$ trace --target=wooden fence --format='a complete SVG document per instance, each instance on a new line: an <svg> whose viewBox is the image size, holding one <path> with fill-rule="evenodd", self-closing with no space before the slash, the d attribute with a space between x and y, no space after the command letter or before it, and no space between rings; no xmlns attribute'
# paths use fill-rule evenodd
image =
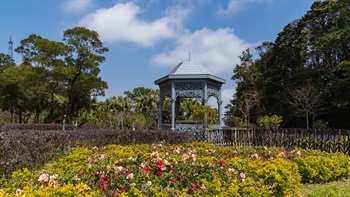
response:
<svg viewBox="0 0 350 197"><path fill-rule="evenodd" d="M305 149L312 149L330 152L341 152L350 155L350 130L316 129L289 129L282 128L284 129L267 130L269 129L217 129L193 133L197 141L206 141L216 145L248 146L278 146L291 148L298 147Z"/></svg>

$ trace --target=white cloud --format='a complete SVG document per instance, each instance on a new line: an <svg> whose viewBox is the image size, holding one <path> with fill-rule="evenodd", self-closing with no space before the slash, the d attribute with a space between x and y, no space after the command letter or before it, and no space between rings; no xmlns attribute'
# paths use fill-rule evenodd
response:
<svg viewBox="0 0 350 197"><path fill-rule="evenodd" d="M258 3L268 3L272 1L270 0L230 0L225 8L222 8L217 11L217 14L222 15L229 15L235 13L236 13L241 10L250 5L252 5Z"/></svg>
<svg viewBox="0 0 350 197"><path fill-rule="evenodd" d="M65 12L79 12L83 11L90 6L91 6L92 2L92 0L66 0L64 1L63 2L61 6L62 8Z"/></svg>
<svg viewBox="0 0 350 197"><path fill-rule="evenodd" d="M128 41L133 42L144 47L150 47L163 39L170 39L175 37L182 28L182 18L186 15L186 10L178 11L178 12L170 10L165 12L165 16L150 22L137 18L141 11L140 7L132 3L117 3L114 7L106 9L100 9L93 13L88 15L80 20L79 25L84 26L90 29L96 30L100 35L102 40L111 42L116 41Z"/></svg>
<svg viewBox="0 0 350 197"><path fill-rule="evenodd" d="M191 52L191 59L201 64L214 74L219 74L227 72L232 72L232 70L236 64L240 63L238 56L242 54L242 52L248 48L253 47L248 43L247 43L234 34L232 29L228 28L213 30L205 28L178 38L178 46L173 50L162 53L151 58L150 63L151 65L163 67L174 67L174 65L188 59L188 53Z"/></svg>

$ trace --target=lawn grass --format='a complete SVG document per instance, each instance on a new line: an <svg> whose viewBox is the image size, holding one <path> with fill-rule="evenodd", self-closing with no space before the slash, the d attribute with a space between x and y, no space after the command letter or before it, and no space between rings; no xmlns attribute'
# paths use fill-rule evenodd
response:
<svg viewBox="0 0 350 197"><path fill-rule="evenodd" d="M305 185L299 189L301 193L300 197L350 197L350 178L342 180L341 180L328 183L324 184L309 184Z"/></svg>

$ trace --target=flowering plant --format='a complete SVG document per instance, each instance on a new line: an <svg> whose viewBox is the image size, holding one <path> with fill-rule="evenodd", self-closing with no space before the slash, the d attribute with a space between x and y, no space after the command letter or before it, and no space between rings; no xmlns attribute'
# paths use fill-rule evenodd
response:
<svg viewBox="0 0 350 197"><path fill-rule="evenodd" d="M308 171L303 165L313 157L303 150L290 150L274 147L235 147L215 146L205 143L190 143L192 144L174 145L161 144L124 146L116 145L109 145L105 147L89 149L81 148L74 149L72 153L41 170L30 172L26 170L15 172L7 187L0 188L0 196L12 196L8 194L40 196L49 192L53 196L61 196L71 192L76 196L160 196L186 196L190 195L213 196L297 196L299 186L304 172L307 179ZM334 176L343 177L350 171L348 157L336 155L343 160ZM314 152L315 157L324 157L318 152Z"/></svg>

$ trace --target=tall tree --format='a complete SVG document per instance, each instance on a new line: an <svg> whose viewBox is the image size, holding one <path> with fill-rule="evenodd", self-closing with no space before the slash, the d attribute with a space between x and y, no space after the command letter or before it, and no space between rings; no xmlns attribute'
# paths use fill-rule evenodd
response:
<svg viewBox="0 0 350 197"><path fill-rule="evenodd" d="M67 80L67 89L68 107L66 112L71 121L76 121L80 110L90 107L91 96L104 96L104 90L109 87L106 82L101 79L98 75L100 71L99 65L104 62L105 58L102 54L108 51L108 48L104 47L96 31L89 30L83 27L76 27L65 31L63 40L68 47L68 53L65 59L65 66L69 69L69 74Z"/></svg>

